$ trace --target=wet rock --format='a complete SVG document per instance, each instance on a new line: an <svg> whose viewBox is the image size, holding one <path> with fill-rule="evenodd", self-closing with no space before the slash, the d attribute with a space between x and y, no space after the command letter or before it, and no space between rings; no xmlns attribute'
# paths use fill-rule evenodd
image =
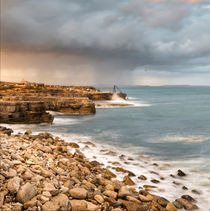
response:
<svg viewBox="0 0 210 211"><path fill-rule="evenodd" d="M177 209L174 205L173 203L168 203L166 207L166 211L177 211Z"/></svg>
<svg viewBox="0 0 210 211"><path fill-rule="evenodd" d="M184 206L177 201L174 201L173 203L176 208L178 209L182 209L183 207Z"/></svg>
<svg viewBox="0 0 210 211"><path fill-rule="evenodd" d="M71 188L69 192L72 197L76 199L86 199L87 195L87 190L83 188L73 188L72 190Z"/></svg>
<svg viewBox="0 0 210 211"><path fill-rule="evenodd" d="M126 200L140 204L142 203L137 199L134 197L130 196L126 196Z"/></svg>
<svg viewBox="0 0 210 211"><path fill-rule="evenodd" d="M192 192L193 193L197 195L198 195L202 194L197 190L193 189Z"/></svg>
<svg viewBox="0 0 210 211"><path fill-rule="evenodd" d="M160 181L155 179L152 179L151 182L156 184L160 183Z"/></svg>
<svg viewBox="0 0 210 211"><path fill-rule="evenodd" d="M107 190L103 192L103 194L112 198L116 199L117 197L117 193L113 191L109 190Z"/></svg>
<svg viewBox="0 0 210 211"><path fill-rule="evenodd" d="M108 179L115 178L116 178L116 175L112 172L110 170L106 169L104 173L104 178Z"/></svg>
<svg viewBox="0 0 210 211"><path fill-rule="evenodd" d="M23 203L24 203L28 201L34 197L37 193L37 187L35 185L28 183L24 184L26 185L21 186L17 194L17 197L16 198L18 202Z"/></svg>
<svg viewBox="0 0 210 211"><path fill-rule="evenodd" d="M157 202L159 204L164 207L166 207L169 202L168 200L162 197L158 197Z"/></svg>
<svg viewBox="0 0 210 211"><path fill-rule="evenodd" d="M31 135L32 133L33 132L29 129L27 130L26 130L24 134L27 135Z"/></svg>
<svg viewBox="0 0 210 211"><path fill-rule="evenodd" d="M139 199L143 202L148 202L152 200L143 195L139 194Z"/></svg>
<svg viewBox="0 0 210 211"><path fill-rule="evenodd" d="M120 199L119 198L119 202L120 202L122 203L124 208L128 211L149 211L150 209L146 206L141 205L134 202L124 200Z"/></svg>
<svg viewBox="0 0 210 211"><path fill-rule="evenodd" d="M138 178L138 179L143 180L147 180L146 176L142 175L141 174Z"/></svg>
<svg viewBox="0 0 210 211"><path fill-rule="evenodd" d="M131 180L132 179L127 176L126 175L123 179L123 183L126 185L129 185L132 186L136 184Z"/></svg>
<svg viewBox="0 0 210 211"><path fill-rule="evenodd" d="M13 194L17 193L20 187L20 178L19 177L15 177L11 179L8 181L7 187L9 191Z"/></svg>
<svg viewBox="0 0 210 211"><path fill-rule="evenodd" d="M118 195L119 198L123 198L127 196L130 196L131 194L129 190L126 186L122 186L119 190Z"/></svg>
<svg viewBox="0 0 210 211"><path fill-rule="evenodd" d="M186 210L190 210L194 209L194 208L193 204L190 203L186 200L182 198L177 199L175 200L180 203Z"/></svg>
<svg viewBox="0 0 210 211"><path fill-rule="evenodd" d="M181 177L187 176L186 175L183 171L179 169L177 172L177 175Z"/></svg>
<svg viewBox="0 0 210 211"><path fill-rule="evenodd" d="M196 202L196 201L192 196L188 195L183 195L180 197L190 202Z"/></svg>
<svg viewBox="0 0 210 211"><path fill-rule="evenodd" d="M185 186L183 186L182 188L183 190L187 190L189 189Z"/></svg>
<svg viewBox="0 0 210 211"><path fill-rule="evenodd" d="M117 154L116 152L110 151L106 153L105 154L105 155L114 156L118 155Z"/></svg>
<svg viewBox="0 0 210 211"><path fill-rule="evenodd" d="M80 147L77 143L73 142L68 143L69 146L73 148L80 148Z"/></svg>

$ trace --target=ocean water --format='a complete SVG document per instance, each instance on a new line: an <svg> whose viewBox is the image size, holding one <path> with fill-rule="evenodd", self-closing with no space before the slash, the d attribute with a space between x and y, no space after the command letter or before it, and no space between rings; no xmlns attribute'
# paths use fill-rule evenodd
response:
<svg viewBox="0 0 210 211"><path fill-rule="evenodd" d="M68 116L56 114L53 125L40 124L42 125L11 125L17 131L23 131L29 128L36 132L40 132L47 131L61 136L67 141L75 141L79 143L83 146L85 141L90 141L98 146L93 149L83 148L90 160L94 156L106 166L111 165L111 161L116 161L120 162L122 166L134 172L137 176L143 174L147 176L148 180L143 183L136 178L133 178L139 188L145 184L150 185L157 185L150 182L151 179L157 179L161 181L152 192L157 193L171 200L174 200L184 194L189 194L197 199L200 210L210 210L210 87L202 86L170 86L156 87L137 86L133 87L123 87L122 90L128 94L128 101L116 99L112 102L130 103L133 106L125 107L110 107L106 104L97 110L96 115L80 116ZM186 178L179 178L176 174L177 169L181 169L188 174ZM108 156L101 152L100 149L116 152L117 156ZM128 158L127 162L120 160L118 155L124 154ZM186 186L189 190L183 190L182 186ZM170 174L176 175L174 179ZM118 175L119 179L124 175ZM153 173L158 171L158 175Z"/></svg>

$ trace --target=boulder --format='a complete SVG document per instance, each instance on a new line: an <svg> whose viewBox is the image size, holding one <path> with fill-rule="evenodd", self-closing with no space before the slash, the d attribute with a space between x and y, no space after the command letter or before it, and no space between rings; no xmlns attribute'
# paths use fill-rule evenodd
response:
<svg viewBox="0 0 210 211"><path fill-rule="evenodd" d="M49 182L44 182L43 185L43 191L47 191L48 192L52 195L54 195L58 194L59 191L55 188L54 184Z"/></svg>
<svg viewBox="0 0 210 211"><path fill-rule="evenodd" d="M123 178L123 183L126 185L130 185L131 186L135 185L135 184L130 177L126 176Z"/></svg>
<svg viewBox="0 0 210 211"><path fill-rule="evenodd" d="M95 195L94 198L99 204L102 204L104 202L104 198L100 195Z"/></svg>
<svg viewBox="0 0 210 211"><path fill-rule="evenodd" d="M13 194L17 193L20 187L20 178L16 176L16 177L13 178L8 181L7 187L9 191Z"/></svg>
<svg viewBox="0 0 210 211"><path fill-rule="evenodd" d="M88 193L86 189L82 188L73 188L72 190L71 188L69 192L72 197L76 199L86 199L87 195L87 193Z"/></svg>
<svg viewBox="0 0 210 211"><path fill-rule="evenodd" d="M87 203L85 200L70 200L71 205L72 207L72 211L86 211L87 209L88 204Z"/></svg>
<svg viewBox="0 0 210 211"><path fill-rule="evenodd" d="M131 194L129 190L126 186L122 186L118 192L118 196L119 198L123 198L127 196L131 195Z"/></svg>
<svg viewBox="0 0 210 211"><path fill-rule="evenodd" d="M105 195L115 199L117 198L117 193L113 191L109 190L106 190L102 193Z"/></svg>
<svg viewBox="0 0 210 211"><path fill-rule="evenodd" d="M71 211L72 207L70 201L66 195L61 193L61 194L58 195L53 197L51 200L46 202L42 207L42 211Z"/></svg>
<svg viewBox="0 0 210 211"><path fill-rule="evenodd" d="M177 211L177 209L174 205L173 203L168 203L166 207L166 211Z"/></svg>
<svg viewBox="0 0 210 211"><path fill-rule="evenodd" d="M37 193L37 187L35 185L28 183L27 183L22 186L20 188L17 194L16 198L18 202L23 203L24 203L32 199Z"/></svg>

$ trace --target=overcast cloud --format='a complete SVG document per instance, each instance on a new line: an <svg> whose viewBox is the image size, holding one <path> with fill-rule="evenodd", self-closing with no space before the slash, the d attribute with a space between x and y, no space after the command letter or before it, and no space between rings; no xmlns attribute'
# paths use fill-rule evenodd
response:
<svg viewBox="0 0 210 211"><path fill-rule="evenodd" d="M28 81L41 81L49 83L100 84L146 84L151 85L174 84L191 84L210 85L210 0L119 0L109 0L103 1L97 0L1 0L1 80L19 80L24 77Z"/></svg>

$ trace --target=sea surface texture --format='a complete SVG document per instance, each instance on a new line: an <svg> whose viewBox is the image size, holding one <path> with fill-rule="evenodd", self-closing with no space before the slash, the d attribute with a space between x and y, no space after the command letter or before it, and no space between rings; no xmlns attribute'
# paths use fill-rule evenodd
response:
<svg viewBox="0 0 210 211"><path fill-rule="evenodd" d="M128 94L128 100L125 102L116 98L117 102L125 103L129 102L133 106L125 107L113 107L106 104L97 110L96 115L91 116L72 116L56 115L53 125L26 125L13 125L12 127L18 131L30 128L34 132L40 132L45 131L60 135L67 141L75 141L79 142L90 141L96 144L98 151L86 150L90 158L95 155L99 160L108 164L110 160L115 161L119 161L118 156L109 157L103 156L99 149L106 149L114 151L119 155L123 154L131 158L127 164L121 164L133 171L138 175L143 174L151 179L160 179L160 177L164 177L166 181L162 180L155 191L170 199L174 199L184 194L189 194L196 198L199 202L200 210L209 210L210 204L210 87L200 86L174 86L152 87L137 86L135 87L125 87L121 89ZM170 174L176 175L177 169L181 169L188 174L187 179L171 178ZM152 170L158 172L159 176L151 174ZM183 186L186 186L188 190L183 191ZM153 184L147 181L147 184L151 185ZM153 165L156 162L158 166ZM137 185L144 185L140 183Z"/></svg>

